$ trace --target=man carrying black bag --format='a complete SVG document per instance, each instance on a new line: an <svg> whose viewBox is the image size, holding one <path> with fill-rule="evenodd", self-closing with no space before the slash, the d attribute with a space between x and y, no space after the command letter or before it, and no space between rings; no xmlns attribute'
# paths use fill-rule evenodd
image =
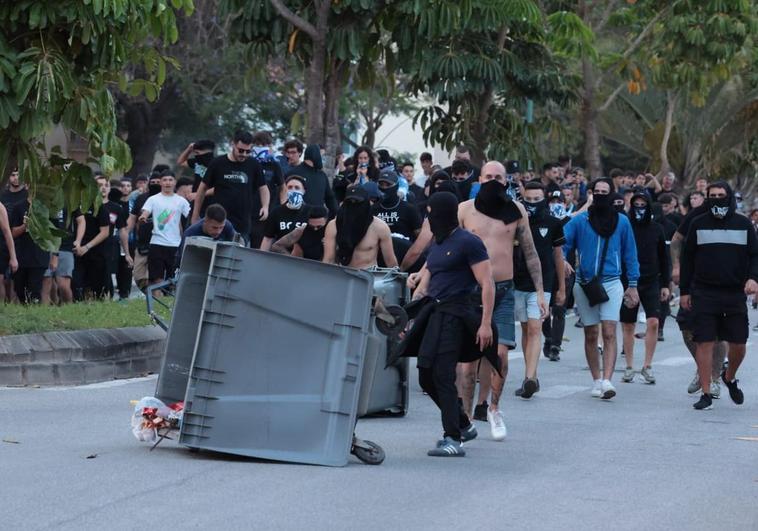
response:
<svg viewBox="0 0 758 531"><path fill-rule="evenodd" d="M395 354L394 359L404 356L418 356L419 384L441 410L444 436L428 454L429 456L452 457L466 455L460 443L476 438L477 432L459 403L456 386L456 367L459 362L470 362L485 356L499 372L500 366L492 324L492 315L494 303L494 286L490 262L485 246L478 237L458 226L458 198L448 192L440 192L432 195L427 206L429 223L434 239L414 295L414 301L406 307L409 317L416 320ZM481 287L481 298L475 295L477 285Z"/></svg>
<svg viewBox="0 0 758 531"><path fill-rule="evenodd" d="M626 216L615 211L611 202L613 184L610 179L600 178L593 182L590 189L593 194L592 206L587 211L574 217L564 228L566 242L563 248L564 256L569 256L576 248L579 262L576 268L577 281L574 287L576 306L584 327L586 356L594 382L591 397L609 399L615 396L616 390L610 381L616 362L616 329L622 302L630 308L639 305L637 286L639 267L634 236L630 222ZM602 327L603 347L603 374L600 373L598 350L599 323ZM626 272L629 287L624 291L621 281L622 263Z"/></svg>

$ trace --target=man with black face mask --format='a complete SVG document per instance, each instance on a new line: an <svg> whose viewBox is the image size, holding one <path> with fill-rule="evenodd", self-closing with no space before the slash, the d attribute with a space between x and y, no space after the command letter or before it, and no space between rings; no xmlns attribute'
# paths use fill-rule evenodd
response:
<svg viewBox="0 0 758 531"><path fill-rule="evenodd" d="M612 202L613 182L608 178L600 178L591 183L592 203L587 212L576 216L563 228L566 240L563 250L566 258L576 249L579 258L574 289L576 305L584 329L586 357L594 383L591 394L593 398L611 399L617 394L611 380L616 361L616 329L622 302L628 306L636 306L639 302L637 287L639 268L634 237L629 219L615 210ZM599 328L602 328L603 346L603 370L601 375L598 351ZM621 281L622 263L626 272L628 287L625 291Z"/></svg>
<svg viewBox="0 0 758 531"><path fill-rule="evenodd" d="M640 374L646 383L653 385L656 381L651 365L657 344L659 320L662 301L668 301L670 277L670 260L663 227L652 219L651 198L644 189L636 189L633 195L628 216L631 222L636 245L639 267L638 294L646 315L645 358ZM626 369L621 382L632 383L635 375L633 367L634 332L639 306L629 307L622 305L620 319L622 324L624 352L626 360ZM624 275L621 283L628 284Z"/></svg>
<svg viewBox="0 0 758 531"><path fill-rule="evenodd" d="M739 388L736 373L745 356L749 327L745 296L758 294L758 238L749 220L736 212L734 195L730 186L723 180L708 185L706 206L709 212L692 220L681 257L681 307L687 310L693 309L695 326L692 339L697 344L696 357L702 392L701 398L693 407L699 410L712 408L710 373L714 343L718 339L729 342L728 365L720 376L735 404L743 404L744 394Z"/></svg>
<svg viewBox="0 0 758 531"><path fill-rule="evenodd" d="M377 265L378 254L380 249L387 267L397 267L398 263L393 250L391 234L390 230L386 223L372 215L367 191L360 185L351 185L346 192L345 200L338 210L336 218L328 223L324 240L324 252L323 263L337 264L358 269L366 269Z"/></svg>
<svg viewBox="0 0 758 531"><path fill-rule="evenodd" d="M544 186L538 181L525 183L522 203L528 214L531 234L540 260L545 298L549 304L553 287L553 280L557 278L556 304L560 306L565 302L565 279L562 247L564 239L561 221L549 215ZM540 388L536 373L540 354L540 346L542 327L542 317L538 303L536 290L520 246L514 249L515 319L521 323L522 342L525 364L525 377L520 388L514 393L522 399L530 399Z"/></svg>
<svg viewBox="0 0 758 531"><path fill-rule="evenodd" d="M459 362L474 362L485 355L497 370L500 365L494 349L490 348L493 343L492 315L494 303L494 288L491 265L485 246L479 238L458 226L457 212L458 200L452 193L440 192L432 195L428 205L428 216L434 240L428 255L427 262L413 296L414 301L405 308L415 322L396 352L396 356L418 356L419 384L441 410L444 435L434 448L428 452L428 456L453 457L466 455L460 443L476 438L477 433L467 414L459 405L456 386L456 367ZM481 287L481 298L475 295L476 286Z"/></svg>
<svg viewBox="0 0 758 531"><path fill-rule="evenodd" d="M387 224L393 234L399 234L409 240L414 240L420 231L422 222L417 210L399 196L399 178L394 170L388 168L381 171L377 183L383 195L382 199L372 207L372 213Z"/></svg>
<svg viewBox="0 0 758 531"><path fill-rule="evenodd" d="M307 224L292 231L274 243L271 248L272 252L283 254L287 254L312 260L321 261L323 257L324 250L324 246L323 242L325 234L325 230L328 219L328 210L323 206L309 207L309 218Z"/></svg>
<svg viewBox="0 0 758 531"><path fill-rule="evenodd" d="M541 320L547 316L548 308L544 294L541 263L533 241L526 211L520 203L512 201L506 192L506 174L504 166L500 162L492 161L484 164L479 178L481 185L476 198L460 204L458 216L461 227L470 231L482 239L492 262L493 276L496 286L496 300L494 319L498 329L498 355L502 369L501 373L490 371L489 375L480 373L480 393L474 413L474 419L485 419L489 422L492 438L499 441L507 437L507 430L499 405L507 374L508 360L508 349L515 347L513 247L519 245L536 293L536 300ZM462 400L467 413L471 411L477 368L476 363L463 367L460 383ZM491 403L487 405L487 394L491 394ZM486 376L491 376L491 386L489 381Z"/></svg>

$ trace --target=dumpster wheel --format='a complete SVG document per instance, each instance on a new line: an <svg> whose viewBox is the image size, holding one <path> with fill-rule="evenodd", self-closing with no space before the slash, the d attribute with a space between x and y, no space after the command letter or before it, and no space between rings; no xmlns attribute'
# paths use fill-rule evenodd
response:
<svg viewBox="0 0 758 531"><path fill-rule="evenodd" d="M380 465L385 459L385 454L382 448L374 442L360 439L354 436L351 448L351 454L355 455L358 459L367 464L374 465Z"/></svg>

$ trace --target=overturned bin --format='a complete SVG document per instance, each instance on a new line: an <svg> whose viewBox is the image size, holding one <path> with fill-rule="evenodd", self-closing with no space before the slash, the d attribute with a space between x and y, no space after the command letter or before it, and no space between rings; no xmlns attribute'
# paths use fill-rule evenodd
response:
<svg viewBox="0 0 758 531"><path fill-rule="evenodd" d="M384 360L364 367L369 337L375 332L372 313L375 278L371 273L268 253L200 238L189 238L186 243L156 396L164 401L185 400L185 410L179 438L180 444L193 448L275 460L337 466L346 465L351 450L360 457L353 434L360 401L367 410L376 371L384 368Z"/></svg>

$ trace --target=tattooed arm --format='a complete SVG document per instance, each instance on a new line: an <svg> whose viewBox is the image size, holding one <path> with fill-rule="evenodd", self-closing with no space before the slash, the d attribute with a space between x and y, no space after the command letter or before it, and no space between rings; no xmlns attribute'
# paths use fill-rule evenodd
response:
<svg viewBox="0 0 758 531"><path fill-rule="evenodd" d="M672 238L669 247L672 266L672 280L675 284L679 284L680 278L680 260L684 239L683 235L677 231Z"/></svg>
<svg viewBox="0 0 758 531"><path fill-rule="evenodd" d="M518 241L525 260L526 265L536 290L542 319L547 317L549 310L544 295L541 264L531 233L528 217L524 211L516 229L516 238ZM523 209L520 204L518 208Z"/></svg>
<svg viewBox="0 0 758 531"><path fill-rule="evenodd" d="M270 251L279 254L290 254L302 235L304 231L304 227L298 227L281 238L272 244Z"/></svg>

